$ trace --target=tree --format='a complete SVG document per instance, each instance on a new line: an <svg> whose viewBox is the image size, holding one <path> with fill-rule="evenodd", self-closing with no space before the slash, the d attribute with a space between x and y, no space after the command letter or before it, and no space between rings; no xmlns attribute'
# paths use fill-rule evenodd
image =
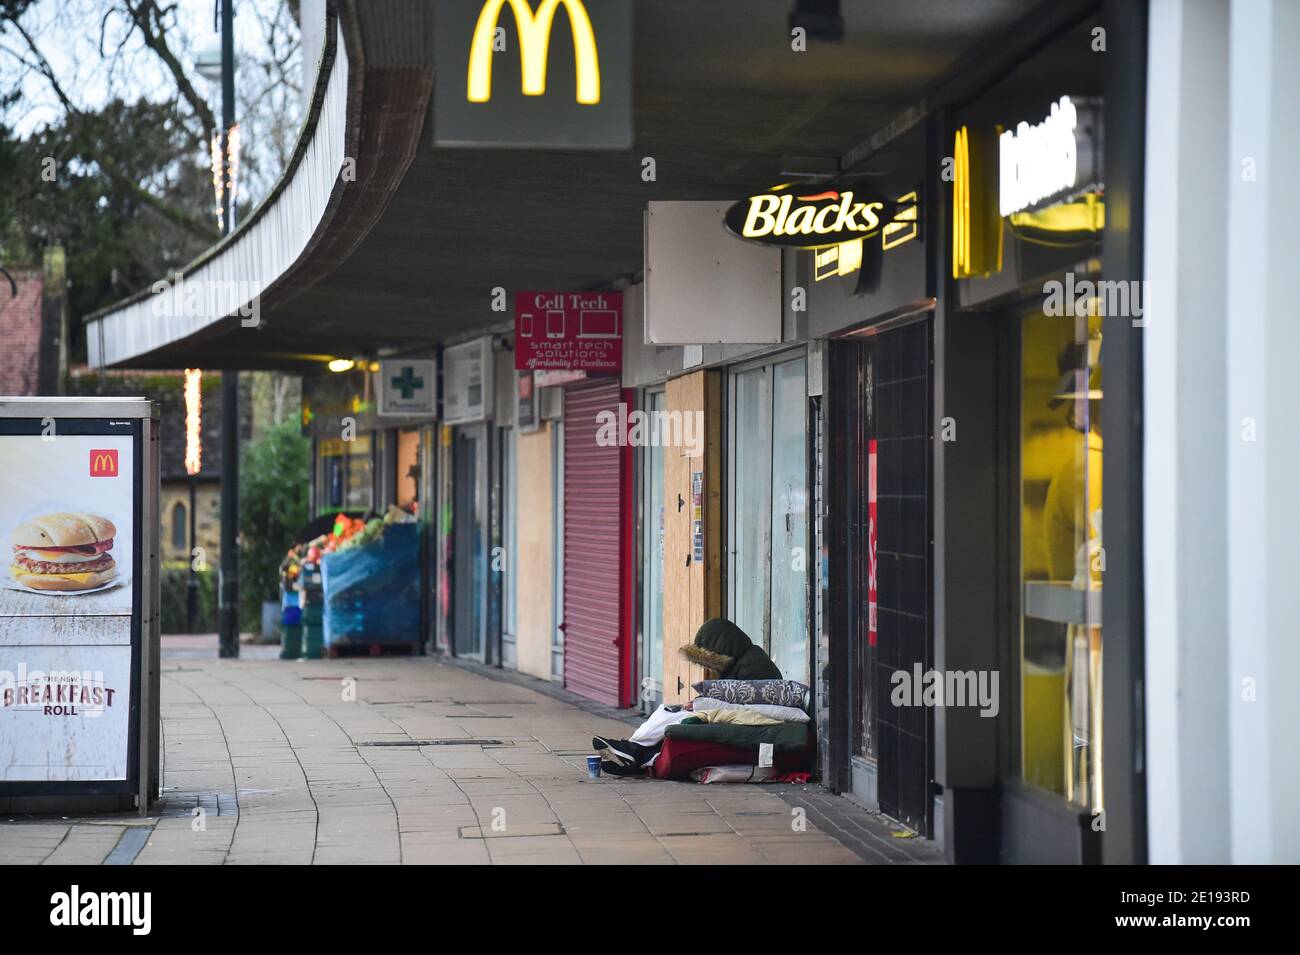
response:
<svg viewBox="0 0 1300 955"><path fill-rule="evenodd" d="M84 357L84 339L77 335L82 317L138 291L189 262L218 238L209 151L220 108L218 91L206 87L193 68L194 51L211 33L186 27L179 4L146 0L0 0L0 243L0 262L38 261L44 245L62 242L68 254L74 360ZM237 115L241 125L240 206L247 211L268 192L290 156L300 120L299 47L295 4L287 0L237 0ZM99 90L96 103L82 100Z"/></svg>
<svg viewBox="0 0 1300 955"><path fill-rule="evenodd" d="M303 478L310 473L311 442L302 435L298 420L290 419L272 426L247 447L241 464L239 497L240 505L240 537L241 617L246 627L260 619L260 606L263 601L276 599L278 592L278 568L296 535L309 521L308 482Z"/></svg>

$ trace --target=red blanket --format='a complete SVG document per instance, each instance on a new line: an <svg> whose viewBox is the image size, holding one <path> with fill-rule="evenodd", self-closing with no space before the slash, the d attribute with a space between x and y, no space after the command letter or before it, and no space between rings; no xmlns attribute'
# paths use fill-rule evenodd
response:
<svg viewBox="0 0 1300 955"><path fill-rule="evenodd" d="M674 739L665 740L659 755L650 769L650 775L662 779L688 779L692 770L704 767L735 764L757 765L758 749L733 746L708 742ZM810 771L812 762L812 749L809 747L801 750L775 752L773 760L775 768L782 774L791 772Z"/></svg>

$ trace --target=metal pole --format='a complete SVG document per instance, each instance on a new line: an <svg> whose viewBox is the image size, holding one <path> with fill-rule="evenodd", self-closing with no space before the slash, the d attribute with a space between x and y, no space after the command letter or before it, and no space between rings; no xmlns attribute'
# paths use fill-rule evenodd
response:
<svg viewBox="0 0 1300 955"><path fill-rule="evenodd" d="M239 378L237 370L227 367L222 374L221 539L219 602L219 657L239 657L239 566L237 544L239 511L238 498L239 463ZM228 139L235 120L233 0L221 0L221 19L222 83L221 178L223 185L223 235L231 231L233 210L228 172Z"/></svg>
<svg viewBox="0 0 1300 955"><path fill-rule="evenodd" d="M189 477L189 571L187 587L187 632L192 633L196 632L199 582L196 567L196 477L192 473Z"/></svg>

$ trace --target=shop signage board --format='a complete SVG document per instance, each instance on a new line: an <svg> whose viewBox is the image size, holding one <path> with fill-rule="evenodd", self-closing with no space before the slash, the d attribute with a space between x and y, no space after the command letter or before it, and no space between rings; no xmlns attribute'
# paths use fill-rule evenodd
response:
<svg viewBox="0 0 1300 955"><path fill-rule="evenodd" d="M434 88L433 133L436 146L621 149L632 146L632 0L439 0L435 7L434 48L438 80Z"/></svg>
<svg viewBox="0 0 1300 955"><path fill-rule="evenodd" d="M383 416L418 416L433 417L436 413L437 385L437 368L435 360L400 360L380 361L380 369L378 373L378 394L379 414Z"/></svg>
<svg viewBox="0 0 1300 955"><path fill-rule="evenodd" d="M1101 118L1099 104L1093 99L1071 97L1066 95L1051 105L1048 115L1036 123L1021 120L1014 129L1004 130L999 137L999 212L1004 218L1022 210L1041 208L1101 184Z"/></svg>
<svg viewBox="0 0 1300 955"><path fill-rule="evenodd" d="M449 424L470 423L492 417L494 410L495 366L491 335L445 348L442 355L444 384L442 420Z"/></svg>
<svg viewBox="0 0 1300 955"><path fill-rule="evenodd" d="M728 208L724 217L726 228L739 238L770 245L804 249L814 249L877 236L886 224L893 220L899 204L882 196L867 180L855 179L784 184L747 197Z"/></svg>
<svg viewBox="0 0 1300 955"><path fill-rule="evenodd" d="M781 342L783 306L782 249L775 245L739 241L718 223L725 218L728 204L712 200L695 201L655 200L648 203L645 224L644 342L649 345L768 344ZM677 368L694 365L689 348Z"/></svg>
<svg viewBox="0 0 1300 955"><path fill-rule="evenodd" d="M76 795L134 797L143 811L156 783L157 699L157 567L144 542L156 538L158 485L156 421L151 403L137 399L0 399L0 531L10 556L0 581L0 796Z"/></svg>
<svg viewBox="0 0 1300 955"><path fill-rule="evenodd" d="M515 366L517 370L539 371L544 370L582 371L595 375L616 375L622 371L623 292L528 291L515 294Z"/></svg>

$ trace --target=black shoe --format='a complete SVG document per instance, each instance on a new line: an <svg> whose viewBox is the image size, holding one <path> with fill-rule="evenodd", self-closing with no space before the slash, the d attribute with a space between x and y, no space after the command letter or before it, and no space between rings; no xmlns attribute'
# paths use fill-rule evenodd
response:
<svg viewBox="0 0 1300 955"><path fill-rule="evenodd" d="M597 736L592 738L593 747L607 760L618 764L639 767L645 748L626 740L611 740L607 738Z"/></svg>

